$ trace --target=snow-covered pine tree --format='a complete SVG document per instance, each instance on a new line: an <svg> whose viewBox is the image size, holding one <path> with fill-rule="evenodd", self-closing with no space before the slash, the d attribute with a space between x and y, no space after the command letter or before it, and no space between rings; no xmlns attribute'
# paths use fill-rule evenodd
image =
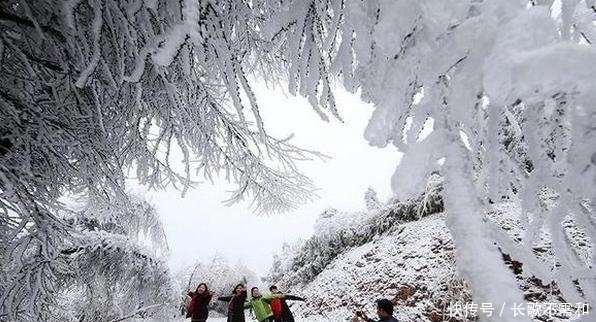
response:
<svg viewBox="0 0 596 322"><path fill-rule="evenodd" d="M366 208L367 210L371 211L375 209L382 207L382 206L379 200L378 201L377 192L371 187L369 187L366 191L364 195L365 202Z"/></svg>

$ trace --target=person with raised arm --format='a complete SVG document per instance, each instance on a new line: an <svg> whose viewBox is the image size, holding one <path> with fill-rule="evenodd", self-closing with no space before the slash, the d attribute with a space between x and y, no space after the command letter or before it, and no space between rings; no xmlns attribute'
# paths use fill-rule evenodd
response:
<svg viewBox="0 0 596 322"><path fill-rule="evenodd" d="M262 295L257 287L253 287L251 290L251 294L252 298L249 302L245 304L244 308L252 308L254 311L256 317L259 322L275 322L274 316L270 306L271 301L275 299L283 299L285 296L282 294L270 294Z"/></svg>
<svg viewBox="0 0 596 322"><path fill-rule="evenodd" d="M232 292L231 296L218 297L217 300L229 302L227 316L227 322L245 322L245 318L244 307L247 296L246 286L241 283L236 285Z"/></svg>
<svg viewBox="0 0 596 322"><path fill-rule="evenodd" d="M204 322L207 320L209 312L208 311L208 305L211 300L214 293L209 291L208 286L204 283L200 283L197 287L194 292L188 292L188 294L191 298L190 302L187 308L187 312L186 317L191 318L191 322Z"/></svg>
<svg viewBox="0 0 596 322"><path fill-rule="evenodd" d="M305 301L305 299L301 297L296 296L287 294L285 294L285 298L281 299L273 299L270 304L274 317L275 322L295 322L294 317L286 301L288 300ZM282 292L278 290L277 286L272 285L269 289L272 294L282 294Z"/></svg>

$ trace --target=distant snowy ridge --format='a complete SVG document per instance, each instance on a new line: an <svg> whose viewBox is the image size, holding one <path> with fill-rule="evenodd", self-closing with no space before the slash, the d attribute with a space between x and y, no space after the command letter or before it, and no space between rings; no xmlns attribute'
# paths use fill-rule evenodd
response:
<svg viewBox="0 0 596 322"><path fill-rule="evenodd" d="M401 223L414 220L443 211L443 204L441 196L442 182L438 176L431 178L427 185L424 193L417 198L403 202L391 200L385 205L378 208L359 212L340 212L334 209L325 210L315 224L315 232L313 237L301 243L296 244L291 251L289 246L285 246L282 255L275 255L272 269L268 279L274 281L282 287L310 282L320 273L339 255L348 249L366 244L382 234L389 233L399 228Z"/></svg>

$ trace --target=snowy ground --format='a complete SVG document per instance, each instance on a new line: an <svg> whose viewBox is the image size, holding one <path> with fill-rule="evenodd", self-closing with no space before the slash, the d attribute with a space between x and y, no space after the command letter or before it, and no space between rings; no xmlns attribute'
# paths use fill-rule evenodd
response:
<svg viewBox="0 0 596 322"><path fill-rule="evenodd" d="M225 318L211 318L207 321L212 322L225 322L228 320Z"/></svg>
<svg viewBox="0 0 596 322"><path fill-rule="evenodd" d="M224 317L209 317L207 321L208 322L226 322L228 318ZM182 318L180 318L172 322L189 322L191 321L190 318L186 319ZM247 322L250 322L248 319Z"/></svg>

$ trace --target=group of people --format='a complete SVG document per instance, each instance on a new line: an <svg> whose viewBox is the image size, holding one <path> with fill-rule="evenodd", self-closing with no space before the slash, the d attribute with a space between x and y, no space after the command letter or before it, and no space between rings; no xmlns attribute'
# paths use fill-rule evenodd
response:
<svg viewBox="0 0 596 322"><path fill-rule="evenodd" d="M291 300L306 301L301 297L284 294L274 285L269 288L271 293L263 295L257 287L251 288L251 299L247 301L247 290L244 284L237 284L230 296L217 297L217 300L228 302L227 322L245 322L245 309L252 309L256 318L260 322L294 322L294 317L290 310L286 300ZM207 307L215 293L210 291L205 283L200 283L194 292L189 292L188 295L191 299L187 309L187 313L186 318L190 317L192 322L203 322L207 320L209 312Z"/></svg>
<svg viewBox="0 0 596 322"><path fill-rule="evenodd" d="M270 293L263 295L257 287L251 288L251 299L247 301L247 291L244 284L237 284L230 296L217 297L217 300L228 302L227 322L246 322L245 317L245 309L253 309L256 319L260 322L294 322L294 318L286 300L291 300L306 301L301 297L284 294L274 285L269 288ZM190 317L192 322L205 322L208 317L208 306L214 293L210 291L205 283L200 283L194 292L187 293L191 298L187 311L187 318ZM379 318L378 322L398 322L393 316L394 303L387 299L381 299L376 302L377 314ZM352 318L352 322L375 322L375 320L367 316L365 312L361 311L356 311L356 315Z"/></svg>

